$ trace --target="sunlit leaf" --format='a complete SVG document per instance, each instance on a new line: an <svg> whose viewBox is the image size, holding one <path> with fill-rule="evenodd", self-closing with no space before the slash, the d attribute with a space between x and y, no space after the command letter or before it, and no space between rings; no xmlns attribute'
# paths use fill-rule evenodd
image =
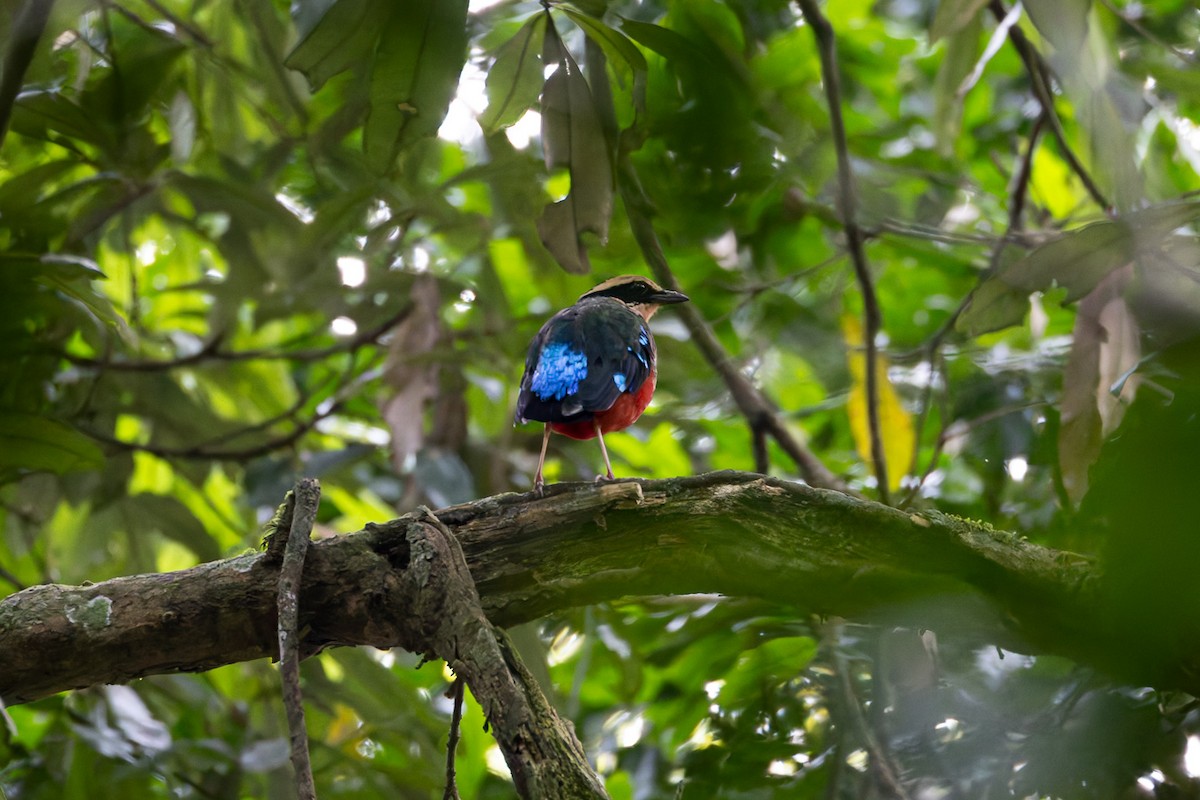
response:
<svg viewBox="0 0 1200 800"><path fill-rule="evenodd" d="M689 474L691 467L690 460L684 447L675 434L673 426L666 424L659 424L654 427L646 441L642 442L632 436L606 436L605 440L611 454L628 462L639 475L666 478ZM643 418L642 426L648 425L649 420Z"/></svg>
<svg viewBox="0 0 1200 800"><path fill-rule="evenodd" d="M369 163L377 170L386 170L402 147L437 132L453 96L465 58L467 41L467 0L405 0L397 3L381 32L370 74L370 108L363 131L363 148Z"/></svg>
<svg viewBox="0 0 1200 800"><path fill-rule="evenodd" d="M491 133L511 125L536 103L544 80L542 50L549 14L537 13L525 23L513 37L500 48L486 81L488 107L479 118L479 123L485 132Z"/></svg>
<svg viewBox="0 0 1200 800"><path fill-rule="evenodd" d="M603 242L607 238L613 198L613 177L610 150L586 80L555 30L551 25L547 30L544 45L543 61L547 66L557 65L553 74L546 80L542 95L542 137L546 169L567 168L571 179L570 193L563 200L547 205L537 225L542 242L563 268L570 272L585 273L590 269L586 247L581 237L585 233L594 233Z"/></svg>
<svg viewBox="0 0 1200 800"><path fill-rule="evenodd" d="M888 362L881 352L876 354L876 374L875 383L878 407L879 434L887 469L889 490L895 491L912 463L916 442L912 418L904 406L888 377ZM869 417L866 378L867 374L866 357L863 351L863 333L859 318L845 314L842 318L842 327L852 381L847 408L856 449L865 461L873 463L872 435Z"/></svg>
<svg viewBox="0 0 1200 800"><path fill-rule="evenodd" d="M722 703L734 705L745 703L750 697L762 693L765 684L782 683L800 677L817 653L817 642L807 635L771 639L741 654L735 667L727 673L719 697Z"/></svg>
<svg viewBox="0 0 1200 800"><path fill-rule="evenodd" d="M1062 397L1060 403L1059 460L1064 485L1070 498L1077 504L1086 493L1089 485L1088 471L1099 455L1102 443L1117 428L1128 404L1132 402L1137 386L1136 376L1125 378L1137 365L1141 357L1140 330L1123 295L1133 276L1133 267L1125 267L1110 274L1080 302L1074 328L1072 350L1064 370Z"/></svg>
<svg viewBox="0 0 1200 800"><path fill-rule="evenodd" d="M586 35L600 45L610 63L623 65L635 71L644 72L647 68L646 60L639 49L623 34L607 25L602 21L590 15L581 12L568 4L564 4L559 7L567 17L584 31Z"/></svg>

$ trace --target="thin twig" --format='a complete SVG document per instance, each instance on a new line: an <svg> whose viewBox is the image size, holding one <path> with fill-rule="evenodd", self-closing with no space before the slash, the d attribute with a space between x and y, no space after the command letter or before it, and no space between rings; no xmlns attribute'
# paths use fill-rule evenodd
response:
<svg viewBox="0 0 1200 800"><path fill-rule="evenodd" d="M174 14L158 0L144 0L146 4L163 16L169 22L178 29L184 31L196 42L210 49L215 46L214 42L201 30L180 17Z"/></svg>
<svg viewBox="0 0 1200 800"><path fill-rule="evenodd" d="M266 348L236 351L224 351L219 349L221 336L215 336L207 342L197 352L172 359L139 361L99 359L63 353L63 357L74 365L112 371L135 372L158 372L198 365L208 361L230 362L260 360L284 360L302 362L318 361L343 352L351 352L373 343L405 319L412 309L410 304L377 325L350 338L321 348L294 351L278 348Z"/></svg>
<svg viewBox="0 0 1200 800"><path fill-rule="evenodd" d="M1092 198L1103 209L1108 212L1112 206L1068 143L1062 123L1055 109L1053 95L1050 85L1050 70L1039 53L1019 26L1013 24L1008 31L1009 39L1022 61L1030 77L1032 90L1044 113L1062 152L1063 157L1073 172L1077 175ZM998 22L1002 22L1009 12L1000 0L991 0L988 7Z"/></svg>
<svg viewBox="0 0 1200 800"><path fill-rule="evenodd" d="M868 755L872 772L884 796L904 800L909 800L910 796L905 789L898 776L898 770L890 755L868 723L851 679L849 662L840 650L841 623L834 623L829 626L824 637L835 676L836 693L846 722L860 740Z"/></svg>
<svg viewBox="0 0 1200 800"><path fill-rule="evenodd" d="M339 412L347 400L359 391L362 385L378 377L378 370L370 370L341 385L336 392L320 404L325 406L316 411L310 418L302 420L295 419L297 413L315 397L316 393L306 395L298 399L292 407L273 417L250 426L233 430L216 436L197 444L184 447L170 447L126 441L105 433L76 425L80 432L99 442L124 451L149 453L164 458L243 461L289 447L315 428L323 420ZM244 448L217 449L215 445L244 437L285 421L294 424L293 430L279 436Z"/></svg>
<svg viewBox="0 0 1200 800"><path fill-rule="evenodd" d="M1101 0L1101 4L1110 12L1140 35L1152 43L1170 52L1181 60L1189 64L1198 63L1195 54L1177 47L1157 36L1139 21L1135 18L1127 15L1110 0Z"/></svg>
<svg viewBox="0 0 1200 800"><path fill-rule="evenodd" d="M752 448L754 456L755 466L755 471L765 474L769 471L769 457L768 444L765 430L760 428L751 430L752 442Z"/></svg>
<svg viewBox="0 0 1200 800"><path fill-rule="evenodd" d="M0 566L0 578L9 583L13 586L15 590L20 591L28 587L13 572L2 566Z"/></svg>
<svg viewBox="0 0 1200 800"><path fill-rule="evenodd" d="M1010 180L1007 227L1004 235L997 239L993 246L986 275L993 273L998 267L1005 248L1017 240L1023 227L1023 214L1032 178L1032 162L1042 130L1050 115L1043 111L1034 123L1017 169ZM933 366L939 361L938 354L945 339L953 329L971 299L969 294L929 341L925 349L931 372L921 403L921 407L915 429L919 438L928 415L930 401L937 376ZM928 464L918 481L913 485L899 507L905 507L911 504L920 491L924 483L935 467L945 441L946 422L943 418L943 427ZM910 473L917 474L916 462L920 452L914 451Z"/></svg>
<svg viewBox="0 0 1200 800"><path fill-rule="evenodd" d="M251 459L292 445L310 431L322 420L341 410L342 401L336 401L306 420L295 423L295 427L287 433L246 448L221 450L209 449L209 443L185 447L169 447L129 442L101 432L80 427L78 430L94 440L123 451L143 452L164 458L241 461ZM236 438L247 433L250 429L240 429L232 435L227 434L223 438Z"/></svg>
<svg viewBox="0 0 1200 800"><path fill-rule="evenodd" d="M283 699L289 728L291 757L299 800L317 800L309 753L302 694L300 683L298 613L299 602L298 597L305 557L318 511L320 495L319 483L314 478L306 478L297 482L292 499L294 507L279 577L278 604L278 635Z"/></svg>
<svg viewBox="0 0 1200 800"><path fill-rule="evenodd" d="M814 0L797 0L802 13L812 30L820 53L822 75L830 117L830 125L838 166L838 205L850 257L863 300L864 314L865 385L871 456L881 502L889 504L889 483L879 411L879 386L877 336L881 326L881 312L865 252L863 232L858 224L854 182L841 103L840 79L838 73L836 43L832 26L821 13Z"/></svg>
<svg viewBox="0 0 1200 800"><path fill-rule="evenodd" d="M1006 233L995 245L993 260L993 267L998 260L999 255L1023 227L1022 218L1032 176L1032 163L1037 143L1043 127L1050 115L1043 111L1036 120L1029 135L1029 140L1017 171L1013 176L1009 191L1009 211Z"/></svg>
<svg viewBox="0 0 1200 800"><path fill-rule="evenodd" d="M456 782L456 750L460 736L464 691L464 680L457 675L450 689L454 701L447 747L446 768L446 784L442 800L460 800Z"/></svg>

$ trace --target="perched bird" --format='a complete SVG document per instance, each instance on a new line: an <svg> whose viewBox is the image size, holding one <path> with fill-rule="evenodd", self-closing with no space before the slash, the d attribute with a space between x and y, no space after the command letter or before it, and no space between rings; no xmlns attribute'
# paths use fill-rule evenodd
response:
<svg viewBox="0 0 1200 800"><path fill-rule="evenodd" d="M582 295L574 305L557 313L541 329L531 342L521 383L515 419L520 423L532 420L546 423L534 488L540 492L544 484L543 466L552 430L578 440L598 438L608 480L614 477L602 435L626 428L638 419L651 400L656 384L656 349L648 321L661 305L687 302L687 295L662 288L645 277L625 274L604 282Z"/></svg>

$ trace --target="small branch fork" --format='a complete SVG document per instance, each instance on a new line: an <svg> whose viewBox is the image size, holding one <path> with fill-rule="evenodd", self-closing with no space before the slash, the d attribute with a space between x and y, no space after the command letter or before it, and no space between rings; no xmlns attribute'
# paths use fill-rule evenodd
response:
<svg viewBox="0 0 1200 800"><path fill-rule="evenodd" d="M603 785L587 763L586 754L569 725L558 716L512 648L505 634L488 620L457 538L433 512L422 506L406 528L404 551L393 560L402 597L407 599L403 606L387 609L406 632L402 647L446 660L456 674L454 721L460 719L463 683L469 684L483 711L510 770L519 797L563 797L598 800L608 798ZM448 749L446 798L458 797L454 781L454 750L457 743L457 724L453 721Z"/></svg>
<svg viewBox="0 0 1200 800"><path fill-rule="evenodd" d="M841 104L841 92L837 64L836 43L832 27L820 11L815 0L797 0L803 16L812 29L820 54L823 82L829 108L831 132L837 158L839 186L838 205L850 257L863 300L864 310L864 340L866 371L865 383L871 456L881 502L889 504L889 486L879 411L878 356L876 339L881 326L881 312L864 250L865 236L857 221L857 214L854 183Z"/></svg>
<svg viewBox="0 0 1200 800"><path fill-rule="evenodd" d="M268 546L268 555L278 554L280 540L284 540L278 588L278 637L283 698L289 730L291 757L299 800L317 800L310 759L300 678L300 634L298 630L299 594L305 558L319 507L320 487L315 479L307 478L299 481L286 499Z"/></svg>

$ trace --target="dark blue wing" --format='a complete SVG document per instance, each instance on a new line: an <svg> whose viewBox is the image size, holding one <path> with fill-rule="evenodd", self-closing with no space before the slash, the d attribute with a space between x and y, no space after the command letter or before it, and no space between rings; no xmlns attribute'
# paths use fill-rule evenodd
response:
<svg viewBox="0 0 1200 800"><path fill-rule="evenodd" d="M571 422L590 418L594 414L609 409L621 394L636 392L653 371L655 353L653 339L645 320L622 303L608 298L588 298L557 314L544 326L530 345L517 408L517 421Z"/></svg>

